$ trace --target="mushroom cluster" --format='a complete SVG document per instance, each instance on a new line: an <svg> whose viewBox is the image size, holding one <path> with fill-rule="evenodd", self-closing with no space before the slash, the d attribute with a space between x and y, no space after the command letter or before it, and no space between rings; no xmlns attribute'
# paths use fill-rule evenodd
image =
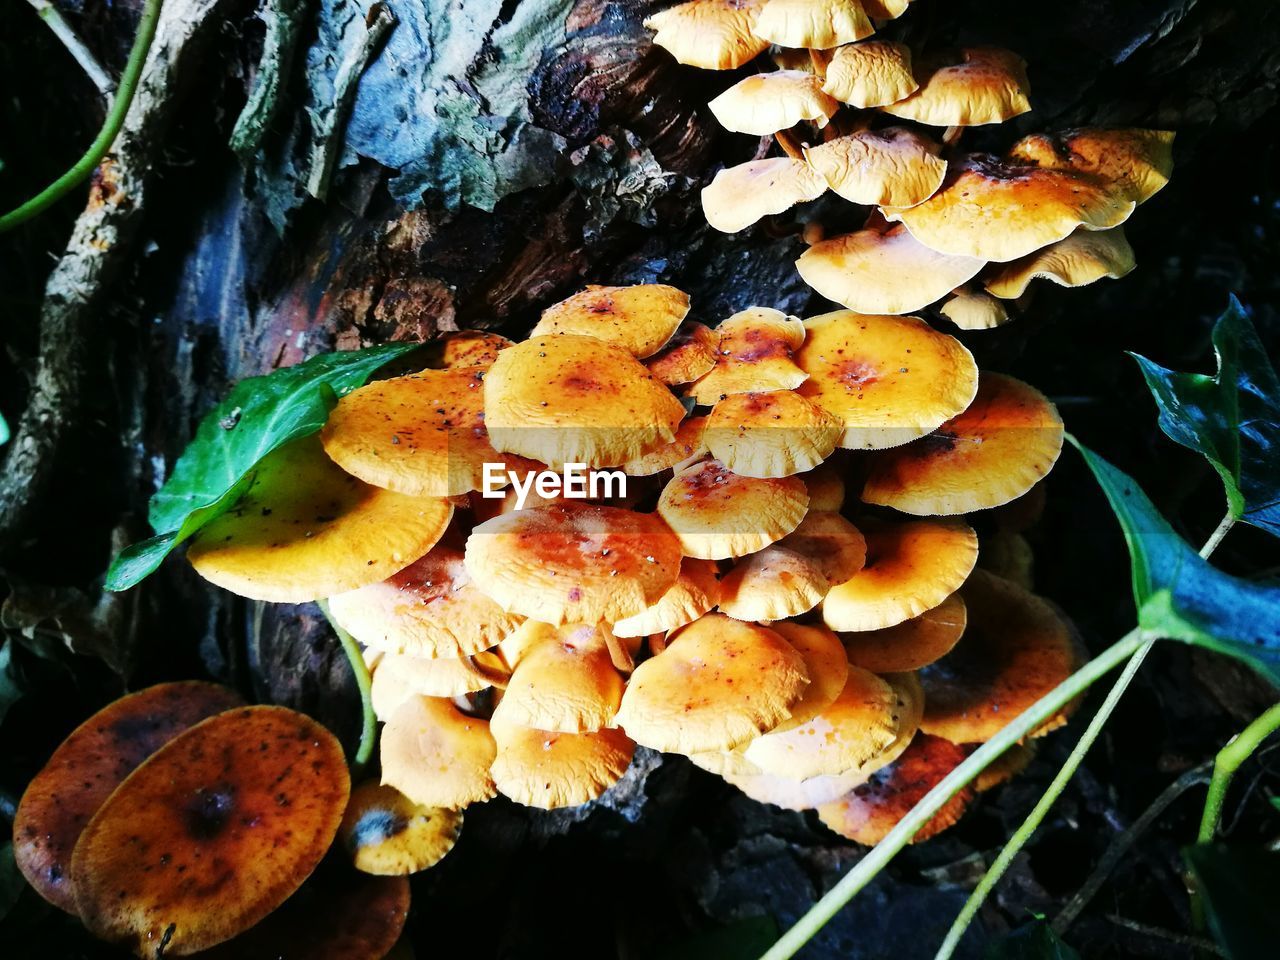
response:
<svg viewBox="0 0 1280 960"><path fill-rule="evenodd" d="M239 504L198 533L186 555L202 577L253 599L293 603L326 598L332 618L365 647L380 736L381 784L356 799L384 811L367 820L349 812L346 834L359 864L402 863L404 855L365 844L387 817L452 840L462 808L499 795L548 810L594 801L623 776L637 744L686 757L761 801L814 809L839 833L871 843L919 791L1071 672L1078 654L1066 622L1026 586L1025 528L1063 443L1062 420L1044 395L1010 376L981 372L961 342L914 317L838 311L802 320L762 306L745 309L711 327L690 318L688 296L669 285L588 288L549 309L522 343L475 331L445 335L426 369L374 382L341 398L320 435L295 441L264 460ZM978 571L979 539L965 515L987 510L995 550Z"/></svg>
<svg viewBox="0 0 1280 960"><path fill-rule="evenodd" d="M723 128L773 140L782 155L769 157L764 144L754 160L721 170L702 192L703 211L712 227L730 233L829 192L868 209L860 230L828 238L817 221L805 226L809 248L796 262L801 276L819 294L850 309L867 314L906 314L932 308L961 329L989 329L1010 320L1009 304L1025 305L1029 281L1040 277L1070 287L1132 271L1136 261L1121 226L1137 207L1165 185L1172 169L1172 132L1141 129L1082 129L1023 137L1001 154L960 151L965 128L998 124L1031 111L1026 63L1013 52L989 47L931 50L919 55L901 41L866 38L907 10L907 0L691 0L650 17L655 42L684 64L712 70L735 70L770 49L774 68L745 76L710 102L710 109Z"/></svg>

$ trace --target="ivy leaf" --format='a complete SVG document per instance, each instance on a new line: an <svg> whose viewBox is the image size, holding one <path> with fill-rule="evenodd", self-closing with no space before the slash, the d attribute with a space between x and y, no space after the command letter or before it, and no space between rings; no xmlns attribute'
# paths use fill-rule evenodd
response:
<svg viewBox="0 0 1280 960"><path fill-rule="evenodd" d="M194 439L176 462L170 478L151 499L149 518L158 535L127 547L116 557L106 575L107 590L120 591L135 585L152 572L173 549L232 506L251 482L255 466L267 455L290 441L319 431L339 397L360 386L381 366L417 348L417 344L404 343L315 356L297 365L241 381L200 423Z"/></svg>
<svg viewBox="0 0 1280 960"><path fill-rule="evenodd" d="M1013 931L990 946L983 954L985 960L1080 960L1079 953L1062 941L1041 916L1031 922Z"/></svg>
<svg viewBox="0 0 1280 960"><path fill-rule="evenodd" d="M1232 297L1228 309L1215 324L1212 337L1219 368L1215 376L1170 371L1142 356L1133 354L1159 407L1161 428L1172 440L1205 456L1222 478L1231 515L1280 536L1280 382L1255 329L1236 297Z"/></svg>
<svg viewBox="0 0 1280 960"><path fill-rule="evenodd" d="M1140 626L1163 637L1185 641L1243 659L1280 686L1280 587L1236 578L1213 567L1174 531L1133 479L1072 437L1068 437L1084 457L1104 491L1120 523L1131 555L1132 585Z"/></svg>
<svg viewBox="0 0 1280 960"><path fill-rule="evenodd" d="M1210 931L1230 960L1272 960L1280 940L1280 920L1275 909L1275 891L1280 889L1280 853L1250 848L1235 848L1220 844L1200 844L1184 850L1184 857L1193 875L1196 889L1204 901Z"/></svg>

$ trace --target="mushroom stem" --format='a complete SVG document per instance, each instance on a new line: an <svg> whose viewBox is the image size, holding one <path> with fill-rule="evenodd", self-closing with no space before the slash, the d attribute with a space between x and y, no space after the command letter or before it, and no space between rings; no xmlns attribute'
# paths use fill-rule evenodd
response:
<svg viewBox="0 0 1280 960"><path fill-rule="evenodd" d="M630 674L635 668L634 660L631 655L629 650L623 641L613 634L612 630L606 629L602 631L614 667L623 674Z"/></svg>
<svg viewBox="0 0 1280 960"><path fill-rule="evenodd" d="M829 58L826 51L810 48L808 52L813 69L814 74L819 77L825 77L829 62Z"/></svg>
<svg viewBox="0 0 1280 960"><path fill-rule="evenodd" d="M509 680L509 675L487 667L478 662L474 656L466 656L462 658L469 672L482 679L489 685L498 689L506 690Z"/></svg>
<svg viewBox="0 0 1280 960"><path fill-rule="evenodd" d="M957 126L953 125L946 128L943 134L942 139L943 145L949 147L955 145L959 141L964 130L964 126Z"/></svg>
<svg viewBox="0 0 1280 960"><path fill-rule="evenodd" d="M779 131L774 134L775 141L787 156L793 159L804 159L802 148L790 131Z"/></svg>
<svg viewBox="0 0 1280 960"><path fill-rule="evenodd" d="M825 227L820 221L812 220L804 224L802 236L803 241L808 245L812 246L822 241L825 236Z"/></svg>

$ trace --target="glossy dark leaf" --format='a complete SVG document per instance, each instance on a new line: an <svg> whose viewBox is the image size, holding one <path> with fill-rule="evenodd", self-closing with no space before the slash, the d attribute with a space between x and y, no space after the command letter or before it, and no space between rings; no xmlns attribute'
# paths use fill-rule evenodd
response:
<svg viewBox="0 0 1280 960"><path fill-rule="evenodd" d="M1276 895L1280 888L1280 853L1252 848L1235 848L1222 844L1198 844L1183 852L1203 902L1211 932L1230 960L1273 960L1280 952L1280 914L1276 910Z"/></svg>
<svg viewBox="0 0 1280 960"><path fill-rule="evenodd" d="M984 953L984 960L1080 960L1080 954L1061 940L1044 919L1039 917L1029 923L1013 931L988 947Z"/></svg>
<svg viewBox="0 0 1280 960"><path fill-rule="evenodd" d="M1171 371L1141 356L1134 355L1160 410L1159 424L1171 439L1207 457L1223 480L1232 516L1280 536L1280 381L1254 327L1234 296L1227 310L1216 323L1212 336L1219 369L1215 376Z"/></svg>

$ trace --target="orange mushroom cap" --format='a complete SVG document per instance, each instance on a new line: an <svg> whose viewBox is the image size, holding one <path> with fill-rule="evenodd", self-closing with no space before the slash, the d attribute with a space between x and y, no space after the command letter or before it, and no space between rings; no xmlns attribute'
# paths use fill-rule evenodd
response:
<svg viewBox="0 0 1280 960"><path fill-rule="evenodd" d="M661 383L670 386L693 382L710 372L715 365L719 349L719 336L704 324L686 321L661 350L646 361L646 367Z"/></svg>
<svg viewBox="0 0 1280 960"><path fill-rule="evenodd" d="M775 391L732 394L717 402L707 420L704 440L710 454L739 476L760 478L787 477L815 468L834 452L843 433L843 424L820 406L792 391Z"/></svg>
<svg viewBox="0 0 1280 960"><path fill-rule="evenodd" d="M528 620L508 643L519 652L506 691L492 714L499 723L553 732L574 733L590 732L612 725L623 691L623 679L612 663L606 635L609 629L606 624L555 626Z"/></svg>
<svg viewBox="0 0 1280 960"><path fill-rule="evenodd" d="M557 334L573 334L593 337L618 344L640 360L657 353L671 338L690 309L689 295L674 287L660 284L641 284L628 286L610 286L590 285L578 293L546 309L529 337Z"/></svg>
<svg viewBox="0 0 1280 960"><path fill-rule="evenodd" d="M1031 110L1025 60L1010 51L988 47L975 47L924 59L914 68L921 88L904 99L882 106L883 111L897 117L935 126L970 126L1000 123Z"/></svg>
<svg viewBox="0 0 1280 960"><path fill-rule="evenodd" d="M721 590L715 561L685 556L681 561L679 575L676 581L656 602L639 613L613 623L613 633L619 637L641 637L675 630L692 622L711 610L720 602Z"/></svg>
<svg viewBox="0 0 1280 960"><path fill-rule="evenodd" d="M713 369L694 383L687 393L699 404L712 405L730 394L739 393L794 389L806 379L806 374L793 363L792 355L805 341L805 327L798 319L769 308L751 307L723 320L714 333L718 334L717 360Z"/></svg>
<svg viewBox="0 0 1280 960"><path fill-rule="evenodd" d="M951 651L963 635L967 622L967 611L960 593L954 593L941 603L916 617L892 626L875 630L841 633L841 637L850 663L879 674L915 670L934 662Z"/></svg>
<svg viewBox="0 0 1280 960"><path fill-rule="evenodd" d="M910 207L922 202L935 193L943 183L948 163L939 156L940 146L917 132L903 127L892 127L879 130L863 130L804 149L805 159L835 193L852 203L877 206Z"/></svg>
<svg viewBox="0 0 1280 960"><path fill-rule="evenodd" d="M823 91L821 79L806 71L788 70L751 75L736 83L711 101L708 107L723 127L734 132L764 136L788 129L802 121L811 121L822 128L841 105Z"/></svg>
<svg viewBox="0 0 1280 960"><path fill-rule="evenodd" d="M760 9L753 31L756 35L785 48L828 49L863 39L875 32L871 21L860 0L767 0Z"/></svg>
<svg viewBox="0 0 1280 960"><path fill-rule="evenodd" d="M997 268L985 281L987 292L1002 299L1016 299L1026 292L1032 280L1046 279L1065 287L1083 286L1105 277L1118 278L1130 273L1136 266L1134 253L1121 226L1108 230L1093 230L1079 229L1064 239Z"/></svg>
<svg viewBox="0 0 1280 960"><path fill-rule="evenodd" d="M754 34L753 29L760 7L765 0L691 0L651 15L643 24L656 32L653 38L654 44L665 49L680 63L712 70L736 69L769 47L768 41Z"/></svg>
<svg viewBox="0 0 1280 960"><path fill-rule="evenodd" d="M1011 318L1003 303L988 293L962 286L939 308L939 312L962 330L980 330L996 328L1008 322Z"/></svg>
<svg viewBox="0 0 1280 960"><path fill-rule="evenodd" d="M708 417L690 417L682 422L672 442L655 448L645 455L621 465L621 469L630 477L649 477L670 469L679 469L704 455L708 451L704 440Z"/></svg>
<svg viewBox="0 0 1280 960"><path fill-rule="evenodd" d="M417 696L403 702L385 723L380 739L382 783L395 788L420 806L457 809L492 798L497 793L489 771L497 750L487 720L465 714L450 700Z"/></svg>
<svg viewBox="0 0 1280 960"><path fill-rule="evenodd" d="M518 803L547 810L580 805L596 799L620 780L631 762L636 744L619 729L603 729L581 733L552 732L495 722L494 731L498 752L492 770L499 792Z"/></svg>
<svg viewBox="0 0 1280 960"><path fill-rule="evenodd" d="M767 216L782 213L799 203L814 200L826 192L828 184L820 173L803 160L789 157L772 157L747 162L720 170L701 193L702 208L707 222L714 228L726 233L737 233Z"/></svg>
<svg viewBox="0 0 1280 960"><path fill-rule="evenodd" d="M1063 169L1096 175L1117 186L1135 203L1144 202L1165 186L1170 178L1173 164L1172 147L1175 134L1171 131L1140 129L1111 129L1083 128L1047 134L1035 134L1022 139L1011 148L1008 155L1011 159L1027 161L1047 169Z"/></svg>
<svg viewBox="0 0 1280 960"><path fill-rule="evenodd" d="M812 562L831 584L844 583L864 567L866 559L866 542L861 532L848 520L835 511L817 511L811 509L793 532L783 539L779 545L798 554Z"/></svg>
<svg viewBox="0 0 1280 960"><path fill-rule="evenodd" d="M919 88L919 83L913 75L911 49L899 42L875 40L845 45L836 50L826 69L823 90L829 95L842 102L861 109L884 106L905 99Z"/></svg>
<svg viewBox="0 0 1280 960"><path fill-rule="evenodd" d="M370 780L353 791L340 828L339 839L351 857L356 869L364 873L383 876L406 876L435 866L454 846L462 830L463 816L462 811L418 805L392 787Z"/></svg>
<svg viewBox="0 0 1280 960"><path fill-rule="evenodd" d="M487 368L497 359L498 352L514 344L512 340L490 331L469 329L445 332L427 345L428 367L445 369L472 368Z"/></svg>
<svg viewBox="0 0 1280 960"><path fill-rule="evenodd" d="M721 581L722 593L719 608L723 613L740 620L768 622L798 616L814 608L829 590L830 585L816 564L794 552L775 545L738 560Z"/></svg>

